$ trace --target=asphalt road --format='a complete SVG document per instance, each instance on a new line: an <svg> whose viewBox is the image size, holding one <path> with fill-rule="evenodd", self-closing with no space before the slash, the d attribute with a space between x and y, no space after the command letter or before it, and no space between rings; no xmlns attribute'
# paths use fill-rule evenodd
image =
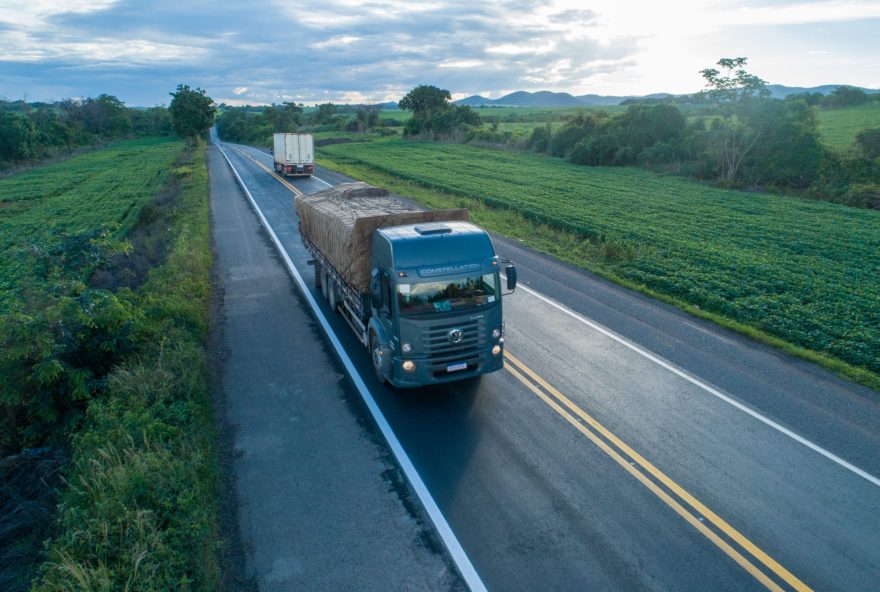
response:
<svg viewBox="0 0 880 592"><path fill-rule="evenodd" d="M473 383L402 392L375 383L365 351L338 315L325 315L486 586L491 590L760 590L765 589L880 590L880 395L822 370L519 246L517 241L495 237L498 253L517 262L522 289L505 299L507 368ZM308 194L346 179L322 168L310 179L281 181L269 171L272 157L255 149L225 144L224 148L298 271L311 278L308 255L299 240L292 187Z"/></svg>
<svg viewBox="0 0 880 592"><path fill-rule="evenodd" d="M282 263L243 195L219 150L212 148L209 154L212 222L217 282L222 294L218 318L223 346L217 350L220 428L229 444L234 503L238 524L231 525L241 545L242 565L227 565L227 578L253 583L248 589L283 592L291 590L435 591L465 589L430 524L410 495L382 439L362 421L358 394L351 388L300 293L294 288ZM241 589L229 583L227 590Z"/></svg>

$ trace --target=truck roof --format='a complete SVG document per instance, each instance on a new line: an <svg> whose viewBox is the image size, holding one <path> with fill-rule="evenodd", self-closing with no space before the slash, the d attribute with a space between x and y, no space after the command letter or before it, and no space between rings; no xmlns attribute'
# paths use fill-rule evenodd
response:
<svg viewBox="0 0 880 592"><path fill-rule="evenodd" d="M442 261L450 263L465 262L482 262L497 256L488 234L484 230L468 222L452 221L438 221L381 228L377 230L392 246L393 267L397 269L419 267L427 261L438 262L437 254L442 254Z"/></svg>

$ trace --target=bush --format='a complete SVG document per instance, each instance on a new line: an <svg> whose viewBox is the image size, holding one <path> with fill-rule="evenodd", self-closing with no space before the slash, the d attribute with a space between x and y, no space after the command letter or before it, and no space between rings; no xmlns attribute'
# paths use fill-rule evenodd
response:
<svg viewBox="0 0 880 592"><path fill-rule="evenodd" d="M552 133L550 123L544 126L534 128L528 140L528 148L536 152L546 153L549 149Z"/></svg>
<svg viewBox="0 0 880 592"><path fill-rule="evenodd" d="M880 209L880 184L872 183L855 183L850 185L844 194L834 201L842 204L855 207L874 209Z"/></svg>
<svg viewBox="0 0 880 592"><path fill-rule="evenodd" d="M856 144L859 149L867 158L872 159L880 158L880 128L866 128L857 134L856 139Z"/></svg>

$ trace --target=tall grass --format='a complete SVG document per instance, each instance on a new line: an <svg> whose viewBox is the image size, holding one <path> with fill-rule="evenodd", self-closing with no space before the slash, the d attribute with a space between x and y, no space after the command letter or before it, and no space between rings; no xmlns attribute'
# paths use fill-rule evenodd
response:
<svg viewBox="0 0 880 592"><path fill-rule="evenodd" d="M170 247L167 262L153 269L136 296L145 316L137 335L138 351L110 374L106 395L89 402L83 427L72 440L72 461L67 476L68 487L61 493L61 511L56 536L49 542L48 557L32 590L47 591L78 590L215 590L221 577L218 557L217 488L218 473L208 387L208 375L205 350L211 257L208 221L207 171L202 147L192 154L176 206L169 211Z"/></svg>

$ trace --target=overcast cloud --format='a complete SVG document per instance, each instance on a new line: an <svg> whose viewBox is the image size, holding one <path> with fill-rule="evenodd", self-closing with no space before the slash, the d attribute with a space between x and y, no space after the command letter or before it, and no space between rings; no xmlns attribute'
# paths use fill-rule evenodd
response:
<svg viewBox="0 0 880 592"><path fill-rule="evenodd" d="M165 104L178 82L203 87L217 102L256 103L291 101L310 103L396 100L416 84L434 84L452 91L457 98L476 93L495 97L514 90L549 90L585 94L645 94L653 92L693 92L700 88L699 70L726 56L748 55L752 71L773 83L809 86L833 82L880 87L880 2L712 2L701 0L673 3L612 1L570 2L440 0L427 4L390 0L328 0L310 4L270 0L252 5L220 1L42 0L16 3L0 0L0 95L9 99L48 100L110 93L131 105Z"/></svg>

